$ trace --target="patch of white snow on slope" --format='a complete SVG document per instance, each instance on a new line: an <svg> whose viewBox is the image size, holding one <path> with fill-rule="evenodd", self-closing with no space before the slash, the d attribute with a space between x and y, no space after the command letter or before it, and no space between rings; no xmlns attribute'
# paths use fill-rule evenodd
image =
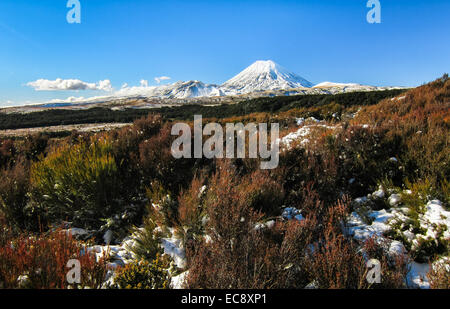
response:
<svg viewBox="0 0 450 309"><path fill-rule="evenodd" d="M329 126L324 124L320 124L321 121L314 118L315 117L311 117L306 120L312 122L315 124L304 125L305 121L303 118L297 118L296 120L298 125L302 126L296 131L288 134L282 138L278 140L279 144L289 150L294 142L299 142L300 145L303 146L309 142L308 136L314 128L336 129L334 126Z"/></svg>
<svg viewBox="0 0 450 309"><path fill-rule="evenodd" d="M416 262L413 262L409 264L410 268L410 270L408 274L407 275L407 280L409 287L415 288L426 289L430 288L430 285L428 280L427 275L430 270L430 268L429 264L425 263L421 264Z"/></svg>
<svg viewBox="0 0 450 309"><path fill-rule="evenodd" d="M373 236L381 236L385 233L391 229L388 223L390 219L394 218L395 214L388 212L385 210L381 210L379 211L372 211L367 215L373 220L372 224L366 224L360 216L355 212L351 214L348 220L348 233L356 239L363 241Z"/></svg>
<svg viewBox="0 0 450 309"><path fill-rule="evenodd" d="M171 233L173 237L167 238L163 238L162 241L162 246L164 250L164 253L170 256L173 260L178 268L184 269L186 266L186 260L185 251L183 247L182 241L181 239L176 237L172 229Z"/></svg>
<svg viewBox="0 0 450 309"><path fill-rule="evenodd" d="M435 226L443 225L447 227L447 230L443 233L444 238L450 238L450 212L445 210L440 200L433 200L428 202L426 206L426 210L425 214L421 217L421 226L427 229L427 236L430 236L434 238L437 238Z"/></svg>
<svg viewBox="0 0 450 309"><path fill-rule="evenodd" d="M181 289L185 288L184 285L185 282L188 274L189 274L189 271L185 271L185 272L171 278L171 283L170 285L172 289Z"/></svg>

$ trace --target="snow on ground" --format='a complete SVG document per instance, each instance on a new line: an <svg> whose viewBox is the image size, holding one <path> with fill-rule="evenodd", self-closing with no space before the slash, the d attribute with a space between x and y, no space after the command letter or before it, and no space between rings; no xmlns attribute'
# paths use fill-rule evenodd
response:
<svg viewBox="0 0 450 309"><path fill-rule="evenodd" d="M309 135L310 133L310 128L306 126L301 128L294 132L292 132L287 135L280 140L280 145L284 145L288 149L290 148L292 143L295 141L301 140L299 145L303 145L306 144L309 140L305 137Z"/></svg>
<svg viewBox="0 0 450 309"><path fill-rule="evenodd" d="M300 126L304 124L305 120L304 118L296 118L296 122L298 126Z"/></svg>
<svg viewBox="0 0 450 309"><path fill-rule="evenodd" d="M185 272L171 278L171 283L170 285L172 289L183 289L184 287L184 283L189 273L189 271L185 271Z"/></svg>
<svg viewBox="0 0 450 309"><path fill-rule="evenodd" d="M301 118L296 118L296 122L298 126L302 126L296 131L292 132L288 134L282 138L278 139L279 144L283 147L283 145L286 149L290 149L294 142L298 142L302 146L306 145L310 140L306 137L315 129L319 128L332 129L336 127L323 124L322 125L320 120L313 118L315 117L311 117L307 119ZM305 124L310 123L312 124Z"/></svg>
<svg viewBox="0 0 450 309"><path fill-rule="evenodd" d="M442 225L448 227L444 233L444 238L450 238L450 212L445 210L440 200L431 200L426 206L426 212L422 217L420 221L422 227L427 229L427 233L426 236L430 236L434 238L437 238L436 231L436 226Z"/></svg>
<svg viewBox="0 0 450 309"><path fill-rule="evenodd" d="M392 225L409 221L407 207L398 207L401 203L401 194L392 193L387 199L388 203L392 208L375 211L371 210L366 210L365 217L369 218L370 223L359 215L356 211L351 213L348 218L347 227L347 233L359 241L364 241L371 237L375 237L381 239L386 233L392 229ZM408 230L403 232L404 237L414 245L418 238L432 237L434 240L439 237L438 233L440 225L444 227L444 238L450 237L450 212L445 210L442 204L439 200L432 200L427 203L424 213L419 215L419 220L421 227L426 230L425 235L415 234ZM427 277L430 267L428 263L422 263L412 262L409 264L410 270L407 276L408 287L425 289L430 287L429 281ZM364 205L372 199L381 199L386 198L386 193L381 187L380 189L365 197L361 197L354 200L356 207ZM403 243L396 240L390 240L388 251L390 255L407 253ZM435 263L447 258L445 257Z"/></svg>
<svg viewBox="0 0 450 309"><path fill-rule="evenodd" d="M380 199L384 198L385 197L385 193L383 189L382 188L378 188L380 189L372 193L372 196L377 198Z"/></svg>
<svg viewBox="0 0 450 309"><path fill-rule="evenodd" d="M425 263L423 263L411 262L409 266L410 266L410 270L407 276L407 281L410 287L412 288L429 289L430 285L428 280L427 275L430 270L430 268L429 264Z"/></svg>
<svg viewBox="0 0 450 309"><path fill-rule="evenodd" d="M108 272L105 285L113 283L114 273L118 267L122 267L137 260L136 255L132 252L132 248L135 247L137 234L133 234L124 239L120 245L96 245L87 248L86 253L95 254L97 261L105 257L109 257L110 262L107 264ZM177 267L183 269L186 265L186 261L185 252L182 246L182 240L176 237L174 232L172 229L170 237L161 239L161 246L163 249L165 254L169 255L173 260ZM172 278L172 283L174 286L180 286L183 279L182 275ZM83 229L70 229L78 232Z"/></svg>
<svg viewBox="0 0 450 309"><path fill-rule="evenodd" d="M360 84L352 83L339 83L326 81L318 84L313 87L314 88L319 88L336 87L356 87L361 86Z"/></svg>
<svg viewBox="0 0 450 309"><path fill-rule="evenodd" d="M172 236L169 238L163 238L162 241L162 246L164 250L164 253L170 256L173 260L177 267L182 269L186 267L186 260L185 251L182 244L182 240L179 238L177 238L175 234L173 229L170 230Z"/></svg>
<svg viewBox="0 0 450 309"><path fill-rule="evenodd" d="M385 199L391 205L391 209L372 210L367 208L363 217L356 211L352 212L347 219L347 228L346 232L357 240L363 242L372 236L388 245L386 249L390 256L406 254L405 246L402 242L386 238L386 233L393 229L393 224L408 222L408 208L401 206L401 195L396 193L388 194L381 188L365 197L355 198L356 208L366 205L372 200ZM413 244L420 237L438 237L436 230L440 225L447 227L444 237L450 237L450 212L445 210L440 200L430 200L425 207L425 212L418 217L422 228L426 229L426 235L415 234L410 231L402 231L405 238ZM117 267L121 267L135 260L135 256L131 249L136 243L135 234L124 239L120 245L112 246L103 246L99 245L90 247L86 251L95 254L97 260L109 255L111 260L108 265L109 270L106 282L111 282L114 276L114 272ZM179 269L184 269L186 265L186 257L182 242L173 229L169 229L169 237L161 238L161 246L166 254L170 256ZM407 276L408 287L425 289L430 287L427 275L431 266L427 263L410 262L410 270ZM304 220L300 210L293 207L285 207L280 218L286 220ZM180 290L189 271L186 271L171 278L171 287ZM255 229L271 228L275 223L275 219L270 221L256 224ZM73 228L64 231L73 235L84 235L89 232L82 229ZM435 263L442 261L445 257Z"/></svg>
<svg viewBox="0 0 450 309"><path fill-rule="evenodd" d="M399 194L392 194L388 199L388 201L391 207L397 206L401 201L401 195Z"/></svg>
<svg viewBox="0 0 450 309"><path fill-rule="evenodd" d="M439 200L432 200L427 203L425 213L419 216L420 227L426 230L425 235L418 234L414 234L409 231L403 233L406 238L411 242L413 247L418 244L418 239L430 237L437 240L439 237L439 232L440 226L444 226L445 231L443 235L445 239L450 237L450 212L446 211ZM408 282L411 287L425 289L430 288L429 280L426 275L430 271L430 267L428 263L422 263L412 262L410 265L411 269L408 275ZM445 257L433 263L434 265L447 258Z"/></svg>
<svg viewBox="0 0 450 309"><path fill-rule="evenodd" d="M392 219L400 212L394 208L389 210L384 209L376 211L368 211L366 215L372 222L370 224L366 223L362 217L357 212L353 212L348 219L348 228L347 233L358 240L363 241L374 236L382 236L391 229L389 222ZM381 186L379 189L366 197L361 197L354 200L357 205L362 205L366 203L371 199L383 199L386 194Z"/></svg>
<svg viewBox="0 0 450 309"><path fill-rule="evenodd" d="M400 101L405 99L407 97L405 96L398 96L400 97L395 97L390 100L392 101Z"/></svg>
<svg viewBox="0 0 450 309"><path fill-rule="evenodd" d="M94 253L96 257L97 261L104 257L110 256L111 261L107 265L109 269L115 269L118 267L126 266L125 265L132 262L135 258L134 254L130 251L128 247L123 244L122 245L108 246L102 246L98 245L87 248L87 253Z"/></svg>
<svg viewBox="0 0 450 309"><path fill-rule="evenodd" d="M275 220L271 220L269 221L268 221L264 223L257 223L254 228L256 230L264 229L266 228L271 229L275 224Z"/></svg>
<svg viewBox="0 0 450 309"><path fill-rule="evenodd" d="M87 124L65 125L61 125L41 127L34 128L16 129L0 130L0 136L24 136L30 134L41 132L46 132L51 133L68 131L89 132L96 132L107 131L122 128L130 125L133 123L102 123L100 124Z"/></svg>
<svg viewBox="0 0 450 309"><path fill-rule="evenodd" d="M286 220L290 220L295 219L299 221L305 220L304 219L304 217L302 215L300 210L293 207L288 207L284 209L282 213L282 218Z"/></svg>
<svg viewBox="0 0 450 309"><path fill-rule="evenodd" d="M399 241L394 240L394 241L391 242L389 247L388 252L390 256L399 256L407 253L407 251L403 244Z"/></svg>
<svg viewBox="0 0 450 309"><path fill-rule="evenodd" d="M81 228L69 228L71 229L62 230L62 232L69 236L69 235L74 237L87 235L90 233L86 230Z"/></svg>
<svg viewBox="0 0 450 309"><path fill-rule="evenodd" d="M383 210L379 211L373 211L368 214L370 218L374 219L373 224L366 224L358 214L354 212L350 215L348 223L349 224L348 233L356 239L360 241L364 241L373 236L382 238L381 237L392 228L391 227L388 221L405 215L397 210L390 212ZM410 270L407 276L407 283L410 288L429 288L429 283L426 275L429 271L429 265L426 263L422 264L415 262L411 262L409 266ZM394 240L390 242L388 252L390 256L401 255L407 253L404 244L398 241Z"/></svg>
<svg viewBox="0 0 450 309"><path fill-rule="evenodd" d="M407 276L407 278L410 288L430 289L430 285L429 280L427 276L430 271L430 264L426 263L421 263L413 262L409 265L410 267L410 271ZM449 262L450 258L448 257L443 257L431 264L431 268L435 269L440 266L445 265L447 271L450 271L450 266L443 263Z"/></svg>
<svg viewBox="0 0 450 309"><path fill-rule="evenodd" d="M348 228L347 232L356 239L362 241L366 240L374 236L381 236L390 230L390 226L387 222L391 219L394 218L395 214L384 210L374 211L368 213L368 216L374 221L370 224L365 223L361 216L354 212L353 212L348 219Z"/></svg>

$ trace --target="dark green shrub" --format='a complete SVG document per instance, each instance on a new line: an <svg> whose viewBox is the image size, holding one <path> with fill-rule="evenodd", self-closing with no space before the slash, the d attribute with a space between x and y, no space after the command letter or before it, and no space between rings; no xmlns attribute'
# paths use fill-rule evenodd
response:
<svg viewBox="0 0 450 309"><path fill-rule="evenodd" d="M24 160L20 160L11 168L0 171L0 212L5 218L10 226L16 229L21 230L28 228L33 229L38 229L36 218L31 218L26 213L26 206L29 199L28 194L30 186L28 163Z"/></svg>
<svg viewBox="0 0 450 309"><path fill-rule="evenodd" d="M132 248L129 248L136 256L139 260L152 261L156 258L158 254L162 254L161 242L162 232L157 231L157 225L152 215L153 211L152 206L149 206L151 214L147 216L144 220L143 227L139 229L134 227L133 231L133 235L135 242Z"/></svg>

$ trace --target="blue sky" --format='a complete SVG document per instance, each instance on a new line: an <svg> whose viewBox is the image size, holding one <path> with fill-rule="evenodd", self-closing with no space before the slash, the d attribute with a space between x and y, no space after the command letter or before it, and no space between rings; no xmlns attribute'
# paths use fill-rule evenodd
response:
<svg viewBox="0 0 450 309"><path fill-rule="evenodd" d="M380 0L382 7L382 24L370 24L366 22L367 0L277 1L225 1L203 0L192 1L110 0L81 0L81 24L70 24L66 22L67 0L1 0L0 5L0 106L13 105L79 96L105 95L104 91L91 90L77 91L37 91L25 84L40 79L77 79L91 83L109 79L116 90L124 84L138 85L141 79L148 80L150 85L155 85L154 76L170 76L170 82L194 79L209 83L222 83L255 61L271 59L314 83L325 81L352 82L374 85L390 85L413 86L435 79L450 69L450 1Z"/></svg>

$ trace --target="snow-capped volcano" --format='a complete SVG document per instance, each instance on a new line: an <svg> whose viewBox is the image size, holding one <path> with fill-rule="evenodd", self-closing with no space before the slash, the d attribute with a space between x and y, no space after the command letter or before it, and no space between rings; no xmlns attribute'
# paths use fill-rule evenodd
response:
<svg viewBox="0 0 450 309"><path fill-rule="evenodd" d="M117 96L134 96L139 95L147 97L172 98L182 99L200 97L211 97L231 95L241 95L260 91L283 90L302 87L313 87L310 82L292 73L270 60L266 61L257 61L237 75L222 85L206 84L202 82L198 81L177 82L169 85L153 86L149 87L147 86L131 87L118 91Z"/></svg>
<svg viewBox="0 0 450 309"><path fill-rule="evenodd" d="M291 72L272 61L269 60L265 61L256 61L237 75L221 85L203 83L197 80L181 81L166 85L150 86L146 83L139 86L125 86L108 96L100 96L88 98L80 97L79 98L71 97L65 100L52 100L48 102L44 102L39 104L71 104L75 105L87 103L91 104L98 103L115 102L118 100L133 100L137 98L158 99L172 99L187 100L195 98L211 98L215 100L221 97L234 96L244 96L248 98L253 98L263 96L288 95L323 94L332 94L356 91L370 91L394 89L399 87L384 87L366 86L358 84L349 84L326 82L315 85L303 78Z"/></svg>
<svg viewBox="0 0 450 309"><path fill-rule="evenodd" d="M309 88L313 86L313 84L305 79L291 72L270 60L265 61L257 61L237 75L223 84L221 88L227 94L243 94L258 91L279 90L304 87Z"/></svg>

